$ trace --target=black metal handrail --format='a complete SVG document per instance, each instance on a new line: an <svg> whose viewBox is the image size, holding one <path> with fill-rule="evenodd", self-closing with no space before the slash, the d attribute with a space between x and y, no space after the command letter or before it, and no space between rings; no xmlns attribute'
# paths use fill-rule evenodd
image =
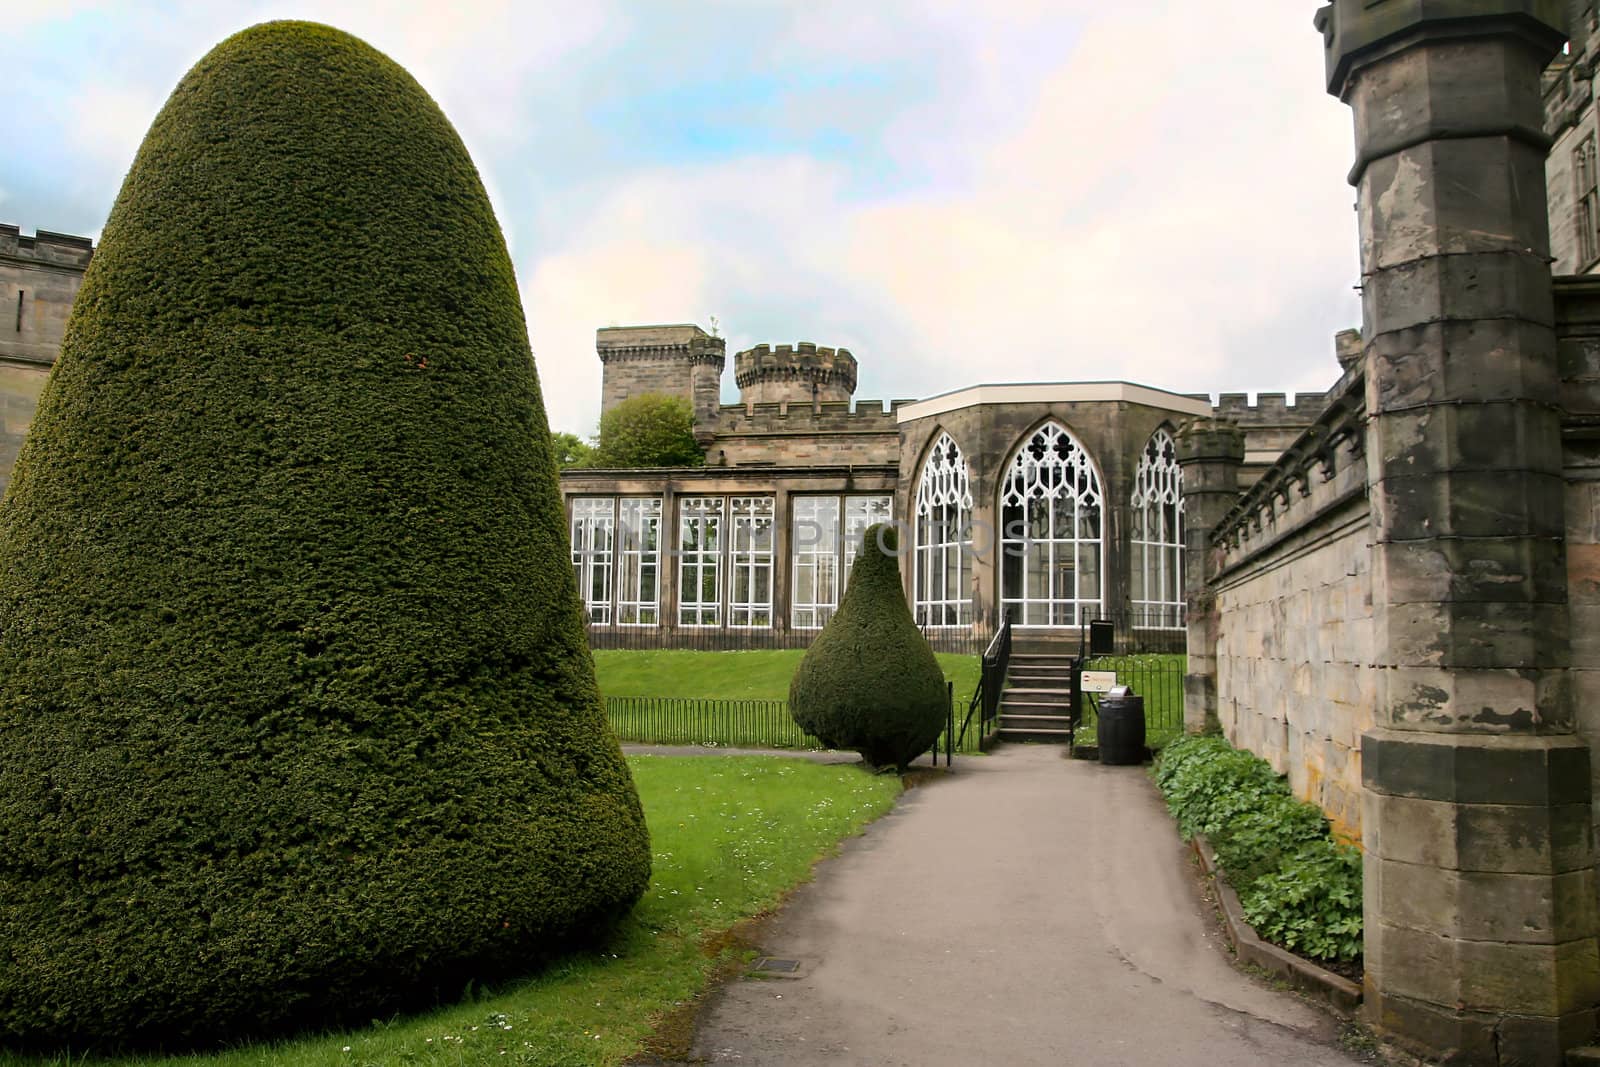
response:
<svg viewBox="0 0 1600 1067"><path fill-rule="evenodd" d="M989 737L997 718L1012 647L1011 615L1008 609L989 645L982 656L980 680L971 698L958 740L958 746L964 742L966 732L975 713L980 713L979 740Z"/></svg>

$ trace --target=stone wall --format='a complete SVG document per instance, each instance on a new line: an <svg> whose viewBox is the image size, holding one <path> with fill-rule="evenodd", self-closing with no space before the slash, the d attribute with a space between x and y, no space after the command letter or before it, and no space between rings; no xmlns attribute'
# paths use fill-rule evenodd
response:
<svg viewBox="0 0 1600 1067"><path fill-rule="evenodd" d="M35 236L23 236L14 225L0 225L0 361L52 365L59 349L66 320L92 254L90 239L41 231Z"/></svg>
<svg viewBox="0 0 1600 1067"><path fill-rule="evenodd" d="M1217 719L1232 744L1258 753L1288 778L1295 795L1321 806L1340 837L1359 841L1361 817L1360 737L1373 723L1371 542L1359 413L1363 375L1354 371L1343 378L1326 413L1240 501L1214 534L1212 589L1218 614L1216 648Z"/></svg>
<svg viewBox="0 0 1600 1067"><path fill-rule="evenodd" d="M1260 477L1284 451L1325 409L1329 395L1310 392L1297 393L1292 404L1285 393L1258 393L1256 403L1251 404L1245 393L1221 393L1213 407L1214 416L1235 422L1246 433L1246 457L1239 476L1241 487L1247 487Z"/></svg>
<svg viewBox="0 0 1600 1067"><path fill-rule="evenodd" d="M1374 701L1371 533L1365 465L1359 453L1359 434L1329 442L1341 420L1353 426L1365 418L1363 375L1357 367L1330 394L1328 411L1242 499L1214 532L1211 585L1219 611L1217 664L1218 718L1231 742L1261 755L1288 777L1296 795L1320 805L1341 834L1359 841L1360 734L1373 726ZM1578 732L1592 745L1600 745L1600 275L1557 279L1555 290L1562 407L1568 589L1572 649L1569 682ZM1590 769L1600 796L1599 761Z"/></svg>
<svg viewBox="0 0 1600 1067"><path fill-rule="evenodd" d="M807 402L723 405L712 427L707 449L708 465L733 467L821 465L835 466L895 464L899 457L899 432L895 414L899 400L886 407L877 402L860 402L854 407L847 401L814 404Z"/></svg>
<svg viewBox="0 0 1600 1067"><path fill-rule="evenodd" d="M23 236L15 225L0 225L0 495L5 492L16 457L29 427L41 391L59 350L66 322L92 253L92 243L86 238L40 231L36 236Z"/></svg>

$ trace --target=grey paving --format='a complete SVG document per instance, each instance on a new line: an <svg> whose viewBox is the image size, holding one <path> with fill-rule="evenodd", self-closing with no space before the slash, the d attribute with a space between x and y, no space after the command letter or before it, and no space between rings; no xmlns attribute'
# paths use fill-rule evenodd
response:
<svg viewBox="0 0 1600 1067"><path fill-rule="evenodd" d="M800 979L746 978L729 983L702 1017L693 1054L711 1064L1032 1065L1348 1065L1332 1017L1286 993L1274 991L1235 970L1225 958L1195 890L1188 858L1144 770L1066 760L1063 748L1017 745L984 759L960 759L951 778L911 790L896 809L823 866L761 934L765 952L802 961Z"/></svg>

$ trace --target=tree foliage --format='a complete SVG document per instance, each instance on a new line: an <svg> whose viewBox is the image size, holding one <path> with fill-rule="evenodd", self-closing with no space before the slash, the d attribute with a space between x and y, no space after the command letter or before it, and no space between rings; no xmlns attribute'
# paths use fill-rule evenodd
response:
<svg viewBox="0 0 1600 1067"><path fill-rule="evenodd" d="M877 524L867 530L840 606L808 650L791 682L789 706L796 723L831 747L858 751L869 766L904 769L912 758L932 747L946 721L950 701L944 675L930 646L914 623L900 580L895 529Z"/></svg>
<svg viewBox="0 0 1600 1067"><path fill-rule="evenodd" d="M356 1018L521 968L631 906L647 884L651 855L636 792L601 710L571 568L550 440L511 263L480 180L456 133L428 95L395 63L346 34L310 23L265 23L225 40L188 72L154 122L125 181L87 274L0 514L0 1028L21 1042L211 1042L286 1023Z"/></svg>
<svg viewBox="0 0 1600 1067"><path fill-rule="evenodd" d="M594 449L592 445L576 435L568 432L559 431L552 433L552 448L558 468L579 468L591 465Z"/></svg>
<svg viewBox="0 0 1600 1067"><path fill-rule="evenodd" d="M642 468L704 465L704 454L693 437L693 415L689 402L681 397L649 393L627 398L605 412L600 422L598 440L590 465L603 468Z"/></svg>

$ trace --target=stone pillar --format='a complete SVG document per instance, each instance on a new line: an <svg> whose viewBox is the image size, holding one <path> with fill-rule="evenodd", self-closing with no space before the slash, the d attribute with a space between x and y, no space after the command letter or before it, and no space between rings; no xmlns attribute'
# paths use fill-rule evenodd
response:
<svg viewBox="0 0 1600 1067"><path fill-rule="evenodd" d="M1588 749L1574 734L1566 686L1568 646L1560 434L1545 186L1540 73L1562 44L1562 0L1337 0L1316 16L1328 49L1329 89L1354 110L1363 279L1368 475L1372 522L1376 727L1362 738L1366 1009L1371 1023L1422 1052L1473 1064L1559 1064L1563 1050L1591 1038L1600 991Z"/></svg>
<svg viewBox="0 0 1600 1067"><path fill-rule="evenodd" d="M1185 729L1190 733L1218 729L1216 654L1218 621L1215 598L1210 589L1210 533L1239 497L1238 475L1245 456L1245 436L1237 424L1230 420L1206 417L1192 420L1181 426L1175 438L1177 458L1181 468L1184 509L1184 578L1187 632L1187 669L1184 682Z"/></svg>

